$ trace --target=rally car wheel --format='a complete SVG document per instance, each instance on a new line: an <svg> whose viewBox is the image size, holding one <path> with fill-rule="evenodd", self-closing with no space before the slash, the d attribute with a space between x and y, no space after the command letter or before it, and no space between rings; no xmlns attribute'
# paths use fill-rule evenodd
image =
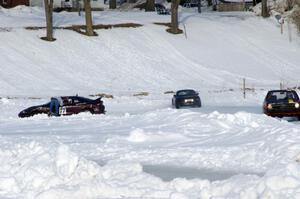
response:
<svg viewBox="0 0 300 199"><path fill-rule="evenodd" d="M92 109L91 109L88 111L92 114L94 114L96 112Z"/></svg>

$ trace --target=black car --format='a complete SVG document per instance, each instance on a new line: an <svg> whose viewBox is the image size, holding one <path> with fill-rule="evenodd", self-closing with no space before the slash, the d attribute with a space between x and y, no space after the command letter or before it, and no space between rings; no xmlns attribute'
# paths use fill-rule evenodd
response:
<svg viewBox="0 0 300 199"><path fill-rule="evenodd" d="M50 102L45 104L44 104L30 107L22 111L18 114L18 117L25 118L23 117L28 117L39 114L48 114L49 116L50 112Z"/></svg>
<svg viewBox="0 0 300 199"><path fill-rule="evenodd" d="M293 116L291 117L297 116L300 120L300 106L299 97L296 91L292 90L272 90L267 93L263 105L263 111L266 115L274 117L286 117Z"/></svg>
<svg viewBox="0 0 300 199"><path fill-rule="evenodd" d="M165 7L164 5L157 3L155 3L155 9L157 13L157 14L162 15L170 15L170 10Z"/></svg>
<svg viewBox="0 0 300 199"><path fill-rule="evenodd" d="M184 89L186 90L181 90L177 91L175 95L173 96L172 101L172 105L177 109L183 106L196 107L201 107L201 100L198 93L195 91L191 89Z"/></svg>
<svg viewBox="0 0 300 199"><path fill-rule="evenodd" d="M38 114L46 114L50 116L57 116L68 115L77 114L81 112L89 112L93 114L100 114L105 113L105 106L103 105L103 101L99 98L94 100L83 97L77 96L63 96L59 97L52 97L50 102L41 105L35 106L30 107L20 112L18 115L20 118L29 117Z"/></svg>

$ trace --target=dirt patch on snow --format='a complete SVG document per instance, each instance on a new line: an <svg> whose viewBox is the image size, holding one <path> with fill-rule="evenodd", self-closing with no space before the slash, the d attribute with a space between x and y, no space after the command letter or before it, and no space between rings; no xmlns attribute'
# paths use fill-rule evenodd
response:
<svg viewBox="0 0 300 199"><path fill-rule="evenodd" d="M148 96L149 94L149 92L141 92L133 94L133 96Z"/></svg>
<svg viewBox="0 0 300 199"><path fill-rule="evenodd" d="M99 24L93 25L93 28L97 30L98 29L104 29L121 28L135 28L143 26L144 25L133 23L124 23L120 24ZM53 29L65 29L72 30L80 28L78 29L85 29L86 26L84 25L71 25L73 26L59 27L53 27ZM35 30L46 29L46 27L32 26L28 26L30 27L25 27L25 29L30 30Z"/></svg>
<svg viewBox="0 0 300 199"><path fill-rule="evenodd" d="M12 28L6 27L0 27L0 32L11 32L12 30Z"/></svg>
<svg viewBox="0 0 300 199"><path fill-rule="evenodd" d="M144 25L133 23L123 23L121 24L99 24L93 25L93 29L95 30L102 29L123 28L137 28L142 26ZM53 29L58 30L72 30L78 33L83 35L87 35L86 32L86 26L84 25L71 25L73 26L59 27L53 27ZM25 27L26 30L35 30L46 29L46 27L32 26L28 27ZM93 36L97 36L98 35L95 31Z"/></svg>
<svg viewBox="0 0 300 199"><path fill-rule="evenodd" d="M122 28L136 28L141 27L144 25L133 23L122 23L120 24L99 24L93 25L93 28L94 30L103 29ZM81 34L85 34L85 30L86 26L84 25L71 25L73 26L59 27L53 27L53 29L60 30L72 30ZM46 27L32 26L28 27L25 27L26 30L35 30L46 29Z"/></svg>
<svg viewBox="0 0 300 199"><path fill-rule="evenodd" d="M91 94L88 96L95 97L99 97L112 99L115 97L111 94L102 93L98 93L96 94Z"/></svg>
<svg viewBox="0 0 300 199"><path fill-rule="evenodd" d="M159 22L155 22L152 24L160 25L168 27L171 27L171 23L165 22L167 23Z"/></svg>

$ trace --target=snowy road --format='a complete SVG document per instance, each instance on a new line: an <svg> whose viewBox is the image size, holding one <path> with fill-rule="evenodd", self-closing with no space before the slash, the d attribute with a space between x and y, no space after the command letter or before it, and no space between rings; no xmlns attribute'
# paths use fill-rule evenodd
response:
<svg viewBox="0 0 300 199"><path fill-rule="evenodd" d="M93 178L97 179L97 186L114 186L114 191L106 192L105 198L113 198L122 195L126 198L144 197L157 198L170 198L173 192L182 194L189 198L196 198L195 193L204 194L202 189L198 191L197 186L209 186L209 194L214 194L216 189L226 185L229 192L239 194L246 187L254 189L258 183L266 180L273 181L273 172L277 172L276 168L281 165L288 165L292 162L296 163L296 159L300 151L300 136L299 122L289 122L268 117L262 114L260 104L251 103L247 106L247 101L239 105L222 105L212 101L200 108L175 109L171 107L170 96L130 97L123 96L112 99L104 99L107 111L106 115L91 115L87 113L56 118L43 115L22 119L17 118L17 113L25 107L47 102L47 99L1 99L1 105L0 129L1 145L0 156L6 163L0 167L0 176L14 177L14 183L5 186L13 189L16 183L23 188L28 186L28 191L9 191L17 196L23 195L27 197L50 198L62 193L63 197L74 197L74 191L62 191L48 179L57 178L59 186L70 186L67 179L72 179L72 184L79 186L86 184L88 190L92 188L89 183L94 184ZM116 179L123 181L127 186L134 187L137 195L133 194L132 189L128 192L121 189L122 185L114 184ZM191 191L168 187L175 183L193 186ZM99 196L102 189L98 187L90 196ZM152 184L156 182L160 185L163 192L156 190ZM49 190L42 186L46 183L54 188ZM42 196L36 196L37 189L43 192ZM147 192L139 186L146 188L154 193ZM28 176L19 184L24 175ZM238 185L228 185L238 181ZM234 192L232 187L239 187ZM43 169L46 165L47 170ZM267 184L265 189L269 188Z"/></svg>
<svg viewBox="0 0 300 199"><path fill-rule="evenodd" d="M235 106L207 105L200 108L173 109L168 97L160 99L141 99L134 97L127 97L123 98L106 100L107 115L91 115L87 113L66 117L50 118L45 115L40 115L26 119L17 119L17 112L22 110L15 107L23 106L24 100L1 100L6 102L5 108L11 110L10 112L3 110L7 115L2 116L0 127L1 135L7 139L30 140L37 140L43 142L57 142L70 145L73 150L87 158L107 160L128 158L126 153L134 152L136 156L128 156L133 160L152 164L154 162L158 163L183 164L196 167L214 167L217 163L228 168L236 167L256 169L264 167L276 160L276 155L274 160L270 159L259 162L253 160L240 162L239 157L233 165L223 162L221 157L225 154L215 154L220 158L215 158L214 163L209 163L202 155L187 163L186 159L193 153L197 154L204 149L207 153L208 149L221 150L228 148L233 151L245 148L256 151L253 158L259 158L263 155L270 155L268 149L264 149L261 140L265 140L268 136L283 136L291 129L297 128L299 122L288 122L267 117L261 113L261 106ZM160 159L155 154L159 151L159 156L169 150L177 152L174 159ZM191 154L184 157L185 153L181 154L183 148ZM36 103L44 100L32 100L31 103ZM178 162L178 157L184 159ZM270 140L270 145L275 144ZM154 154L149 156L144 153ZM274 133L280 130L280 134ZM262 148L266 154L262 151L258 153ZM81 147L77 148L79 143Z"/></svg>

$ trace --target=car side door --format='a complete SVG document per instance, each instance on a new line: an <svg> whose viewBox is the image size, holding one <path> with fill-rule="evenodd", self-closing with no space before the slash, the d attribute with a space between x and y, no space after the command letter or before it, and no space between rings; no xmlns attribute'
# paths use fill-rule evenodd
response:
<svg viewBox="0 0 300 199"><path fill-rule="evenodd" d="M76 98L75 97L72 101L72 106L70 106L69 110L70 114L77 114L83 111L82 110L83 103L81 102L82 101Z"/></svg>
<svg viewBox="0 0 300 199"><path fill-rule="evenodd" d="M72 98L68 98L64 100L64 103L60 110L60 114L63 115L69 115L76 114L80 112L80 108L78 106L79 101L76 99Z"/></svg>

